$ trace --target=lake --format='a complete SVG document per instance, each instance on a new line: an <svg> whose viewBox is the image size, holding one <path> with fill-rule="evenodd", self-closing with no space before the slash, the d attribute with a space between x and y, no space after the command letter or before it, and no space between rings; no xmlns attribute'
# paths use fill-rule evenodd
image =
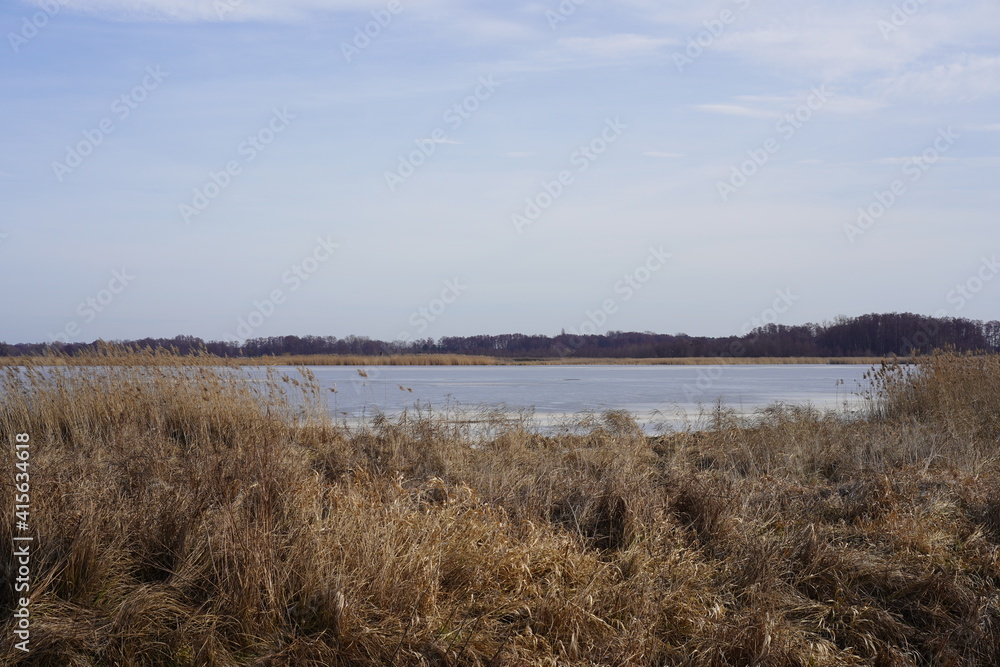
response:
<svg viewBox="0 0 1000 667"><path fill-rule="evenodd" d="M621 409L633 414L647 431L663 425L680 426L710 412L718 398L738 414L748 415L777 402L811 406L821 409L851 411L860 407L859 391L868 385L862 376L870 367L866 365L724 365L712 366L572 365L540 366L364 366L365 378L354 367L328 366L309 367L324 388L335 388L337 393L325 392L332 415L352 422L380 411L392 415L418 406L440 412L487 407L511 410L532 409L539 424L554 424L582 413ZM299 373L291 366L278 369L294 377ZM247 369L254 376L264 376L264 370Z"/></svg>

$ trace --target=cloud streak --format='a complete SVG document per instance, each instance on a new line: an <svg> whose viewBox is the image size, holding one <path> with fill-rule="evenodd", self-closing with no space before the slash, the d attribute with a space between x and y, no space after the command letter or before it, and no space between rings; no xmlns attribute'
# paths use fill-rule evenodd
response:
<svg viewBox="0 0 1000 667"><path fill-rule="evenodd" d="M70 11L97 16L111 21L132 22L216 22L224 20L283 21L305 21L311 15L319 12L340 11L359 11L378 8L386 3L367 0L135 0L60 0L61 4ZM32 0L31 4L42 6L44 0Z"/></svg>

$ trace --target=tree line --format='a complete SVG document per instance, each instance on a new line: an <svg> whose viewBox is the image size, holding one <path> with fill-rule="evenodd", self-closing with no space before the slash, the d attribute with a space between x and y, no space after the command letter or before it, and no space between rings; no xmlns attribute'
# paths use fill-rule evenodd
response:
<svg viewBox="0 0 1000 667"><path fill-rule="evenodd" d="M932 317L908 313L888 313L836 318L832 323L793 325L767 324L741 335L716 337L613 331L602 334L576 335L563 332L557 336L516 334L456 336L405 341L383 341L361 336L277 336L253 338L241 342L207 341L191 336L109 341L130 349L173 349L184 355L202 351L223 357L244 358L290 355L358 355L373 356L428 353L493 356L506 359L579 358L610 358L860 356L912 355L950 346L960 351L1000 352L1000 320L983 321L952 317ZM105 341L89 343L62 343L12 344L0 343L0 356L38 355L54 351L72 355L94 350Z"/></svg>

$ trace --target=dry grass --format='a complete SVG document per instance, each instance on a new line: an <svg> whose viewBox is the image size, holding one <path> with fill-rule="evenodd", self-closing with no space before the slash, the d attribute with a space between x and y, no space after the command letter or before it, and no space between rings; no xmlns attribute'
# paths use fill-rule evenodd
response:
<svg viewBox="0 0 1000 667"><path fill-rule="evenodd" d="M102 369L8 368L3 374L0 437L9 443L19 431L32 434L33 533L32 653L26 657L12 648L10 618L4 624L0 663L49 665L862 665L997 664L1000 660L1000 495L997 431L999 359L937 355L910 379L890 365L882 371L869 416L856 422L777 405L751 425L720 409L711 430L648 438L627 414L610 412L557 434L542 434L499 414L479 430L418 413L350 429L329 423L315 382L296 383L274 372L265 382L246 383L229 367L183 368L183 360L122 358ZM0 498L13 499L13 472L0 476ZM0 605L13 608L10 583L0 586ZM7 583L14 566L8 549L0 557ZM13 515L3 512L2 530L13 533ZM10 445L3 464L14 471Z"/></svg>
<svg viewBox="0 0 1000 667"><path fill-rule="evenodd" d="M288 366L318 365L347 366L399 365L430 366L497 365L508 363L502 359L484 356L449 354L384 355L378 356L350 355L294 355L239 358L225 358L206 353L181 356L162 350L141 352L130 354L113 345L105 345L97 353L72 356L58 353L29 357L0 357L0 366L18 366L29 360L33 365L68 366L118 365L171 365L220 366Z"/></svg>
<svg viewBox="0 0 1000 667"><path fill-rule="evenodd" d="M914 377L914 370L892 363L883 364L870 372L874 387L872 397L873 416L885 419L913 419L937 423L948 428L951 432L970 437L1000 440L1000 367L997 356L958 355L952 352L938 352L923 359Z"/></svg>
<svg viewBox="0 0 1000 667"><path fill-rule="evenodd" d="M176 365L180 364L204 366L223 365L255 366L433 366L542 365L764 365L805 364L853 364L870 365L880 363L883 358L861 357L689 357L667 358L578 358L574 357L539 359L518 358L514 359L476 355L446 354L419 354L370 356L360 355L294 355L241 358L224 358L205 353L181 357L160 351L124 354L113 345L107 345L97 353L75 356L55 353L36 357L0 357L0 366L20 366L28 360L35 365L69 366L116 365ZM910 359L900 359L897 363L909 363Z"/></svg>

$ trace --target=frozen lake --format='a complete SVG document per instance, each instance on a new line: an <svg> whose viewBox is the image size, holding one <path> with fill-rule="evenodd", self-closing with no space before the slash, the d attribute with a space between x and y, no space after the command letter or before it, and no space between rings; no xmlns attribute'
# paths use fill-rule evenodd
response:
<svg viewBox="0 0 1000 667"><path fill-rule="evenodd" d="M494 407L512 410L531 408L540 423L552 423L582 413L618 409L632 413L647 429L661 422L677 425L711 411L718 398L739 414L749 415L776 402L810 405L820 409L856 409L861 404L857 394L866 384L862 377L868 365L736 365L696 366L561 365L555 366L364 366L365 378L354 367L320 366L309 367L324 388L335 388L337 393L325 392L331 413L340 419L354 420L380 411L391 415L419 406L439 412L463 408ZM295 377L299 373L292 367L278 367L280 371ZM254 376L264 376L263 369L248 369Z"/></svg>

